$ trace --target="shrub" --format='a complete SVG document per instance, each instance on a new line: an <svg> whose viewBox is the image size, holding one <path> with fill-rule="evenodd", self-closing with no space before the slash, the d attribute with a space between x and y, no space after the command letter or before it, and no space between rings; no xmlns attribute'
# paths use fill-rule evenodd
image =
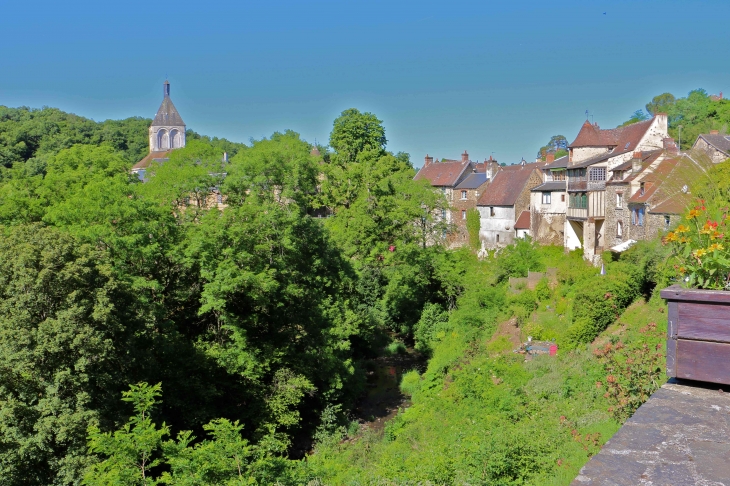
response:
<svg viewBox="0 0 730 486"><path fill-rule="evenodd" d="M399 355L406 354L407 350L403 342L397 340L393 340L386 348L386 353L390 355Z"/></svg>
<svg viewBox="0 0 730 486"><path fill-rule="evenodd" d="M568 340L574 344L590 342L597 337L599 333L606 329L634 299L639 296L643 281L643 276L640 270L632 266L621 264L615 264L611 266L612 272L604 276L597 276L588 281L576 292L572 307L573 323L568 331Z"/></svg>
<svg viewBox="0 0 730 486"><path fill-rule="evenodd" d="M414 328L415 349L422 352L430 352L433 344L437 337L438 332L443 329L448 321L448 314L440 305L429 303L423 309L420 320L416 324Z"/></svg>
<svg viewBox="0 0 730 486"><path fill-rule="evenodd" d="M400 386L401 391L406 395L411 396L420 390L421 379L420 375L417 370L411 370L403 375Z"/></svg>
<svg viewBox="0 0 730 486"><path fill-rule="evenodd" d="M535 290L536 296L538 300L543 301L550 299L552 293L547 278L543 278L537 283Z"/></svg>

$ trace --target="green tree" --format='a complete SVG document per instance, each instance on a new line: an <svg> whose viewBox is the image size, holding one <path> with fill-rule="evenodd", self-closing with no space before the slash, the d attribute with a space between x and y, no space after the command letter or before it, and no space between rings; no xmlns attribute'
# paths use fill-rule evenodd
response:
<svg viewBox="0 0 730 486"><path fill-rule="evenodd" d="M567 155L567 148L568 142L566 138L562 135L555 135L550 138L549 142L538 150L537 157L539 157L543 160L545 160L547 154L554 154L555 158L558 158Z"/></svg>
<svg viewBox="0 0 730 486"><path fill-rule="evenodd" d="M645 107L647 112L653 115L660 112L667 112L674 104L676 100L673 94L667 92L654 97L651 102L647 103Z"/></svg>
<svg viewBox="0 0 730 486"><path fill-rule="evenodd" d="M619 126L621 127L633 124L638 122L643 121L650 119L650 117L647 113L640 109L634 112L628 120Z"/></svg>
<svg viewBox="0 0 730 486"><path fill-rule="evenodd" d="M103 433L96 425L89 426L89 450L94 453L103 455L107 458L91 466L85 475L84 484L92 486L122 485L151 485L157 483L153 469L163 463L158 452L164 438L169 435L169 428L164 423L158 428L151 419L151 411L161 395L161 383L151 386L145 383L130 386L130 391L124 391L122 400L133 404L135 413L121 429L114 432Z"/></svg>
<svg viewBox="0 0 730 486"><path fill-rule="evenodd" d="M85 439L87 426L108 421L114 414L115 396L137 361L129 346L131 336L140 329L136 305L126 286L114 277L108 257L103 251L79 242L55 229L21 225L6 231L0 238L0 474L4 484L67 484L75 482L91 459L86 455Z"/></svg>

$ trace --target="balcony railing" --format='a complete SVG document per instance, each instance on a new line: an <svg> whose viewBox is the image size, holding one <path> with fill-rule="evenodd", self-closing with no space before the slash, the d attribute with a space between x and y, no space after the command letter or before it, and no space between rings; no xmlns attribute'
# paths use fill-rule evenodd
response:
<svg viewBox="0 0 730 486"><path fill-rule="evenodd" d="M592 191L594 191L605 190L606 186L606 181L588 181L588 185L587 190Z"/></svg>

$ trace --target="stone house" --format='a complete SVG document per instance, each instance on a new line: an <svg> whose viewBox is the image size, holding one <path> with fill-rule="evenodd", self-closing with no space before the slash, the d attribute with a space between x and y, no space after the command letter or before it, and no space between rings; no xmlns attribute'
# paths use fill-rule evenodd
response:
<svg viewBox="0 0 730 486"><path fill-rule="evenodd" d="M535 163L527 164L523 160L521 164L503 167L493 178L477 201L477 208L480 214L480 239L484 248L496 248L512 244L517 234L515 225L525 211L527 215L522 217L521 236L529 232L530 190L543 182L540 168L543 163ZM525 217L529 223L524 225Z"/></svg>
<svg viewBox="0 0 730 486"><path fill-rule="evenodd" d="M718 130L711 130L709 134L700 134L692 147L694 149L700 150L706 153L714 163L720 163L730 158L730 135L721 135Z"/></svg>
<svg viewBox="0 0 730 486"><path fill-rule="evenodd" d="M567 192L568 206L566 210L565 235L565 248L572 249L582 248L584 258L597 263L604 248L607 174L616 167L632 159L634 151L663 150L667 137L667 115L659 112L652 119L613 129L602 129L596 124L585 122L576 138L569 146L569 161L567 167Z"/></svg>
<svg viewBox="0 0 730 486"><path fill-rule="evenodd" d="M616 167L606 186L607 201L606 216L606 247L616 251L621 251L635 241L652 239L658 234L671 228L680 218L691 202L691 196L688 191L689 184L699 175L702 169L687 156L679 153L675 150L636 152L631 161Z"/></svg>
<svg viewBox="0 0 730 486"><path fill-rule="evenodd" d="M471 161L466 150L459 160L443 159L442 161L434 160L432 156L425 155L424 164L413 179L417 180L426 179L432 186L441 190L445 197L450 209L444 209L441 215L437 215L451 225L453 229L448 235L449 246L460 246L466 242L466 210L476 206L476 200L487 182L500 168L496 161L490 158L482 163ZM462 183L466 184L462 187L457 189Z"/></svg>
<svg viewBox="0 0 730 486"><path fill-rule="evenodd" d="M454 227L451 244L455 246L460 246L464 244L468 241L468 232L466 227L467 211L476 208L477 201L480 196L488 185L490 181L485 172L478 172L474 171L455 187L454 193L455 197L452 206L452 222Z"/></svg>
<svg viewBox="0 0 730 486"><path fill-rule="evenodd" d="M530 233L535 241L547 245L565 245L564 236L567 206L566 173L568 162L568 155L554 160L554 154L547 154L546 161L541 168L543 183L531 189L530 220L529 224Z"/></svg>

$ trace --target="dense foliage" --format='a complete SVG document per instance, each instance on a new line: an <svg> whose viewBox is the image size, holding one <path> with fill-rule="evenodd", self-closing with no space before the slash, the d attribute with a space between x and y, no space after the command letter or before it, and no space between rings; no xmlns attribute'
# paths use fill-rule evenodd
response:
<svg viewBox="0 0 730 486"><path fill-rule="evenodd" d="M676 98L670 93L665 93L655 96L646 106L646 113L638 109L622 126L644 120L649 118L649 114L653 115L660 112L668 113L669 135L679 142L681 134L681 148L686 150L691 148L700 133L708 133L712 130L717 130L721 133L726 134L730 125L730 100L724 99L714 99L703 89L696 89L689 92L685 98Z"/></svg>
<svg viewBox="0 0 730 486"><path fill-rule="evenodd" d="M188 132L187 146L148 168L144 184L129 170L146 152L148 119L96 122L56 110L0 109L0 473L4 484L307 484L361 484L378 480L400 482L531 484L564 483L588 459L657 383L656 358L638 345L662 330L656 301L634 303L670 276L662 246L637 245L618 262L607 262L608 276L601 276L576 254L564 255L561 248L538 248L527 239L478 261L475 211L466 214L472 247L448 252L440 244L448 227L438 218L448 201L424 181L415 181L408 154L388 152L383 124L375 115L349 108L334 121L329 146L315 149L290 130L245 146ZM413 406L389 423L382 434L360 431L347 420L365 389L368 361L386 352L405 353L405 342L430 359L426 369L406 374L401 388L412 396ZM526 335L560 342L561 356L525 362L523 355L510 352ZM543 279L534 289L512 288L508 279L557 266L556 280ZM611 349L600 341L626 308L635 314ZM643 333L633 324L649 317L658 323ZM556 135L548 145L559 154L567 140Z"/></svg>

